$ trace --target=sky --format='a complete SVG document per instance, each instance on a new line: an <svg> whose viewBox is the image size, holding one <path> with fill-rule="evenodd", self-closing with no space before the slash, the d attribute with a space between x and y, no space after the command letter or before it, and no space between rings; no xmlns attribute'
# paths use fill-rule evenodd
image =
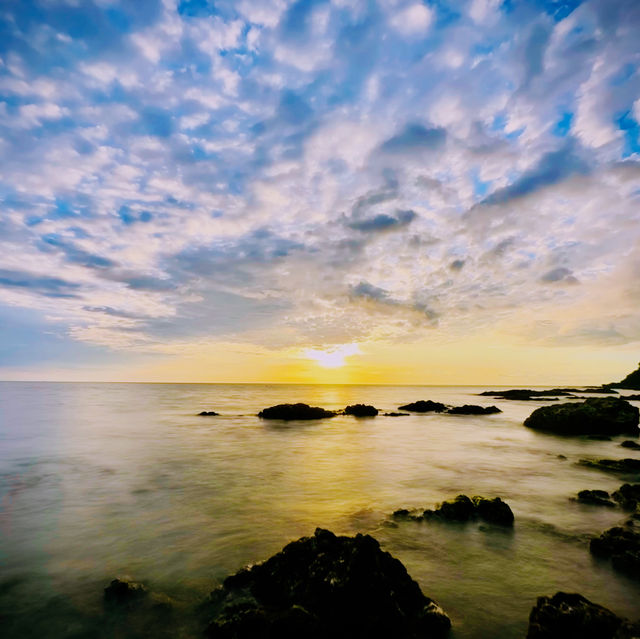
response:
<svg viewBox="0 0 640 639"><path fill-rule="evenodd" d="M255 0L4 0L0 5L0 380L47 380L396 383L401 384L595 384L623 378L640 360L640 6L637 0Z"/></svg>

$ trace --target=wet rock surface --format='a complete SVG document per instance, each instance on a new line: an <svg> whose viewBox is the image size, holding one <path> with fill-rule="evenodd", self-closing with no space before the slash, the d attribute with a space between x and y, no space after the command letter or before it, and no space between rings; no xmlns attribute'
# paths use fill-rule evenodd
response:
<svg viewBox="0 0 640 639"><path fill-rule="evenodd" d="M371 405L360 404L356 404L347 406L344 410L344 414L348 415L352 415L358 417L370 417L377 416L379 412L378 409Z"/></svg>
<svg viewBox="0 0 640 639"><path fill-rule="evenodd" d="M612 494L613 499L625 510L630 511L635 511L639 509L640 505L640 484L629 484L627 483L622 485L619 489Z"/></svg>
<svg viewBox="0 0 640 639"><path fill-rule="evenodd" d="M614 527L606 531L599 537L591 539L590 548L591 553L599 557L611 559L612 566L617 570L624 573L633 578L640 579L640 533L633 525L623 527Z"/></svg>
<svg viewBox="0 0 640 639"><path fill-rule="evenodd" d="M629 458L618 460L603 459L597 460L581 459L578 463L583 466L607 472L611 472L623 474L640 474L640 460Z"/></svg>
<svg viewBox="0 0 640 639"><path fill-rule="evenodd" d="M639 410L621 398L590 398L583 402L575 403L556 404L542 407L537 409L525 420L524 425L533 429L547 431L564 435L606 435L629 434L638 435Z"/></svg>
<svg viewBox="0 0 640 639"><path fill-rule="evenodd" d="M219 413L218 413L214 411L203 411L199 413L198 416L219 416Z"/></svg>
<svg viewBox="0 0 640 639"><path fill-rule="evenodd" d="M303 403L298 403L294 404L283 404L277 405L264 409L258 413L258 417L265 419L286 420L309 420L327 418L335 416L335 412L326 410L320 407L313 407Z"/></svg>
<svg viewBox="0 0 640 639"><path fill-rule="evenodd" d="M593 603L579 594L559 592L552 597L539 597L535 606L530 613L527 639L630 639L637 636L640 631L640 623L633 624L627 620L619 617L609 610L597 604Z"/></svg>
<svg viewBox="0 0 640 639"><path fill-rule="evenodd" d="M617 505L611 500L609 493L603 490L599 490L583 490L578 493L576 500L577 501L584 504L602 506L613 508Z"/></svg>
<svg viewBox="0 0 640 639"><path fill-rule="evenodd" d="M453 407L446 411L450 414L465 415L485 415L490 414L501 413L502 411L495 406L491 406L485 407L477 405L465 405L457 407Z"/></svg>
<svg viewBox="0 0 640 639"><path fill-rule="evenodd" d="M426 510L421 514L417 511L411 511L407 509L396 510L392 515L394 520L411 520L416 521L433 519L457 522L465 522L479 520L503 526L513 526L514 516L509 506L498 497L491 499L480 496L469 497L465 495L458 495L456 498L442 502L436 509Z"/></svg>
<svg viewBox="0 0 640 639"><path fill-rule="evenodd" d="M425 412L435 412L439 413L444 412L447 408L445 404L438 402L434 402L430 400L421 400L398 407L400 411L407 411L424 413Z"/></svg>
<svg viewBox="0 0 640 639"><path fill-rule="evenodd" d="M382 550L375 539L367 535L351 537L336 536L328 530L316 529L314 537L304 537L287 545L283 550L266 561L228 577L221 588L211 593L211 600L207 607L210 618L205 635L213 639L269 639L320 638L353 639L358 637L439 638L448 635L450 621L437 604L423 594L418 585L409 575L401 562Z"/></svg>

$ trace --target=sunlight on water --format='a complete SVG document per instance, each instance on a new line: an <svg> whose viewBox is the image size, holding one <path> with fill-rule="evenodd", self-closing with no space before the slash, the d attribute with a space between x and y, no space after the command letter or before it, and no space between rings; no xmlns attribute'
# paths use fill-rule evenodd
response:
<svg viewBox="0 0 640 639"><path fill-rule="evenodd" d="M496 401L475 396L479 388L335 386L66 384L4 383L0 387L2 509L0 523L1 609L17 618L13 636L44 636L76 636L63 630L77 615L90 615L101 606L102 589L113 577L127 575L177 599L198 601L225 576L245 564L261 560L320 525L341 533L369 532L404 563L427 595L437 600L453 618L453 638L523 637L535 597L562 590L576 591L624 616L639 617L640 585L614 573L607 564L594 561L588 551L588 538L623 520L621 512L576 504L568 499L584 488L616 489L623 479L574 465L580 457L638 457L638 452L620 449L619 442L561 438L529 431L521 423L541 403ZM454 404L498 404L505 412L490 416L421 415L359 419L346 416L315 422L265 422L254 416L260 409L277 403L302 401L334 410L360 401L388 411L420 398ZM391 512L400 507L427 507L460 493L500 496L510 504L517 518L514 531L438 523L404 522L394 527L384 523ZM202 410L216 410L222 416L206 418L195 415Z"/></svg>

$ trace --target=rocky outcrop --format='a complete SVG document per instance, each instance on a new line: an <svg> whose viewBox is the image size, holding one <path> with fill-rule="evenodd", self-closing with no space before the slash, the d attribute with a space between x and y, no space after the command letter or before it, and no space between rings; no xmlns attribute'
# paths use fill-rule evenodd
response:
<svg viewBox="0 0 640 639"><path fill-rule="evenodd" d="M445 404L438 402L434 402L430 400L421 400L401 406L399 406L399 410L424 413L427 412L434 412L439 413L444 412L447 408Z"/></svg>
<svg viewBox="0 0 640 639"><path fill-rule="evenodd" d="M604 532L600 537L591 539L590 548L591 553L597 556L611 559L612 567L632 577L640 579L640 533L634 528L630 526L624 527L614 527Z"/></svg>
<svg viewBox="0 0 640 639"><path fill-rule="evenodd" d="M501 413L502 411L495 406L484 407L476 405L464 405L457 407L453 407L447 410L447 413L451 414L464 415L485 415L490 414Z"/></svg>
<svg viewBox="0 0 640 639"><path fill-rule="evenodd" d="M604 471L625 474L640 474L640 460L626 458L621 460L616 460L604 459L596 460L582 459L578 462L580 465Z"/></svg>
<svg viewBox="0 0 640 639"><path fill-rule="evenodd" d="M377 416L379 411L374 406L362 404L348 405L344 410L344 414L348 415L352 415L358 417L370 417Z"/></svg>
<svg viewBox="0 0 640 639"><path fill-rule="evenodd" d="M258 413L258 417L265 419L284 420L310 420L326 418L335 416L334 411L328 411L319 407L312 407L303 403L297 403L295 404L282 404L263 409Z"/></svg>
<svg viewBox="0 0 640 639"><path fill-rule="evenodd" d="M547 431L563 435L607 435L628 434L639 435L638 425L640 410L622 399L609 397L605 398L590 398L583 402L575 403L556 404L542 407L537 409L525 420L524 425L533 429Z"/></svg>
<svg viewBox="0 0 640 639"><path fill-rule="evenodd" d="M612 384L614 386L618 388L636 390L640 390L640 363L637 369L625 377L621 382Z"/></svg>
<svg viewBox="0 0 640 639"><path fill-rule="evenodd" d="M494 397L507 400L532 400L541 398L546 399L553 397L553 399L557 399L558 396L567 396L571 394L570 392L561 389L543 390L519 389L509 389L511 390L493 391L485 391L478 394L481 396L485 396Z"/></svg>
<svg viewBox="0 0 640 639"><path fill-rule="evenodd" d="M619 489L612 494L613 499L625 510L632 511L638 510L640 506L640 484L627 484L622 485Z"/></svg>
<svg viewBox="0 0 640 639"><path fill-rule="evenodd" d="M609 610L588 600L579 594L559 592L552 597L539 597L535 606L530 613L527 639L630 639L637 636L640 631L640 623L632 624L627 620L619 617Z"/></svg>
<svg viewBox="0 0 640 639"><path fill-rule="evenodd" d="M513 513L508 505L498 497L491 499L479 496L469 497L465 495L458 495L455 499L444 501L435 510L425 510L422 515L423 520L438 519L449 521L465 522L479 519L489 523L505 526L512 526L514 521ZM405 518L404 512L410 518L416 519L407 511L402 510L394 512L394 518Z"/></svg>
<svg viewBox="0 0 640 639"><path fill-rule="evenodd" d="M140 583L127 581L123 581L119 579L114 579L104 590L104 602L110 605L125 606L131 606L147 598L149 593L144 585Z"/></svg>
<svg viewBox="0 0 640 639"><path fill-rule="evenodd" d="M353 537L337 536L328 530L316 529L314 537L304 537L287 545L284 549L263 563L242 570L226 579L221 588L211 593L211 601L208 607L211 619L205 634L212 639L319 639L323 638L350 639L355 637L390 638L441 638L448 634L450 620L434 601L424 595L401 562L382 550L375 538L360 534Z"/></svg>
<svg viewBox="0 0 640 639"><path fill-rule="evenodd" d="M613 508L617 505L611 500L609 493L603 490L583 490L578 493L576 500L577 501L584 504L602 506Z"/></svg>
<svg viewBox="0 0 640 639"><path fill-rule="evenodd" d="M217 416L220 414L214 411L203 411L199 413L198 416Z"/></svg>

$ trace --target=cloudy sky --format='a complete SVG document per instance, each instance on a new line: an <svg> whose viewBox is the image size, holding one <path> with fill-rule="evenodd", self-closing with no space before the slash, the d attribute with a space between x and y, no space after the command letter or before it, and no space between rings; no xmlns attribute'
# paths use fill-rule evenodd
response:
<svg viewBox="0 0 640 639"><path fill-rule="evenodd" d="M0 5L0 378L243 381L340 381L410 383L596 383L622 378L640 360L640 4L635 0L328 0L5 0Z"/></svg>

